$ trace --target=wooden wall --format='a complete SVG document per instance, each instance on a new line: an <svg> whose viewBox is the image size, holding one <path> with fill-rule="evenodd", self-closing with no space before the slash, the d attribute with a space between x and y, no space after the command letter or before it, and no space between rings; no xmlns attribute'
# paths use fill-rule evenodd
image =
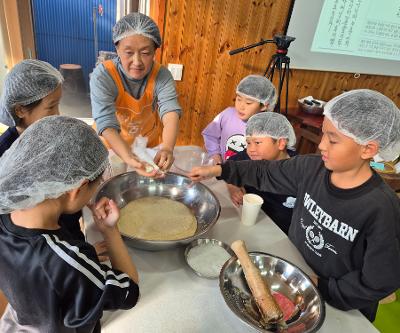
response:
<svg viewBox="0 0 400 333"><path fill-rule="evenodd" d="M215 116L226 107L234 104L235 88L241 78L252 73L263 74L271 56L276 52L275 44L267 44L233 56L229 55L227 51L260 41L262 39L270 39L277 33L283 33L292 0L166 0L164 27L164 42L161 58L163 63L179 63L184 65L183 80L176 83L184 113L181 123L178 144L190 144L203 145L201 131ZM289 95L289 106L296 107L298 98L310 95L320 99L327 100L343 91L358 88L369 88L381 91L400 105L400 78L371 75L362 75L357 80L353 74L345 73L293 70L290 80Z"/></svg>
<svg viewBox="0 0 400 333"><path fill-rule="evenodd" d="M12 1L0 0L0 29L2 29L3 41L6 58L6 64L8 68L12 68L16 64L24 59L32 58L36 57L34 42L33 27L31 12L31 4L30 0L22 0Z"/></svg>

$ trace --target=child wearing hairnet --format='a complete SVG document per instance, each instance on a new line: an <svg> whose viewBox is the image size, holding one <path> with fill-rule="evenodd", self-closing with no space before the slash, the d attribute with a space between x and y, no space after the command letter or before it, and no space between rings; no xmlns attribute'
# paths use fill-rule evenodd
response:
<svg viewBox="0 0 400 333"><path fill-rule="evenodd" d="M243 151L231 157L230 160L236 161L247 160L283 160L295 155L296 153L294 149L296 141L295 133L292 126L285 116L274 112L262 112L250 117L246 126L246 138L247 148ZM235 206L242 205L244 193L253 193L259 195L263 198L264 202L262 206L263 211L270 217L285 234L288 234L290 224L294 205L296 201L295 194L288 193L284 194L278 194L271 192L260 191L251 186L247 186L239 187L232 184L227 184L231 199Z"/></svg>
<svg viewBox="0 0 400 333"><path fill-rule="evenodd" d="M245 136L246 122L252 115L266 110L271 111L274 109L276 98L276 91L274 86L266 77L259 75L250 75L241 80L237 87L236 92L235 107L229 107L217 115L214 119L202 132L203 137L208 155L217 163L221 163L239 152L244 150L246 146Z"/></svg>
<svg viewBox="0 0 400 333"><path fill-rule="evenodd" d="M37 120L50 115L59 115L59 109L58 108L62 93L61 88L63 78L59 71L46 62L34 59L30 59L22 61L14 66L5 78L2 94L0 100L0 122L10 127L0 137L0 157L5 152L27 127Z"/></svg>
<svg viewBox="0 0 400 333"><path fill-rule="evenodd" d="M344 93L328 102L324 109L323 136L319 145L321 155L303 155L280 161L228 161L222 165L198 168L192 170L190 177L196 181L209 177L217 176L237 186L249 185L263 191L278 193L293 193L297 198L289 231L289 237L318 277L312 277L324 299L333 306L342 310L359 309L370 321L374 320L379 300L387 296L400 287L400 210L399 199L393 191L370 166L370 160L378 153L384 160L394 160L400 152L400 111L392 101L376 91L360 89Z"/></svg>
<svg viewBox="0 0 400 333"><path fill-rule="evenodd" d="M0 320L0 332L100 332L100 319L104 310L129 309L135 305L139 297L138 276L116 225L119 215L118 207L113 201L103 197L92 208L95 222L106 242L112 267L100 263L93 247L83 240L78 239L57 223L62 213L74 213L87 204L100 184L103 172L109 167L108 152L93 129L80 120L61 116L50 116L39 120L27 128L0 160L0 287L9 301L6 311Z"/></svg>
<svg viewBox="0 0 400 333"><path fill-rule="evenodd" d="M169 70L154 60L156 51L161 45L161 38L159 30L155 22L149 17L140 13L130 13L118 21L113 28L113 41L116 47L118 57L114 59L105 61L96 67L91 76L90 83L90 89L92 112L98 134L104 138L106 145L110 148L128 165L136 170L139 174L147 176L154 176L156 171L146 172L145 164L141 162L131 149L132 144L137 136L148 137L148 147L160 146L154 158L154 162L164 171L169 169L173 162L173 152L178 132L179 121L182 111L178 102L174 79Z"/></svg>
<svg viewBox="0 0 400 333"><path fill-rule="evenodd" d="M4 154L25 130L36 121L44 117L59 114L59 104L62 94L61 87L63 82L63 78L59 71L47 62L34 59L28 59L22 61L13 67L6 77L4 83L2 94L0 101L0 122L10 127L0 137L0 157ZM61 226L63 226L80 238L84 240L84 236L81 230L79 220L82 215L80 211L73 214L62 214L59 221ZM95 244L96 250L99 254L105 251L105 247L103 241ZM104 256L99 257L103 259L108 259Z"/></svg>

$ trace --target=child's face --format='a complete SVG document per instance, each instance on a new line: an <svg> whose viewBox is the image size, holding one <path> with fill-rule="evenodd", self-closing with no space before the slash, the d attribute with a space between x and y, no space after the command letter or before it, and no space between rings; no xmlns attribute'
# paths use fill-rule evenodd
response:
<svg viewBox="0 0 400 333"><path fill-rule="evenodd" d="M80 186L76 196L74 198L69 204L64 213L74 213L82 209L86 205L90 204L94 204L94 196L98 188L105 180L105 173L101 176L95 180L91 182L87 180Z"/></svg>
<svg viewBox="0 0 400 333"><path fill-rule="evenodd" d="M246 137L247 147L247 153L251 160L274 160L278 159L282 150L282 145L284 150L286 147L284 140L275 140L270 137Z"/></svg>
<svg viewBox="0 0 400 333"><path fill-rule="evenodd" d="M364 147L358 144L351 138L343 134L338 130L335 127L329 119L325 117L322 128L323 136L318 147L321 152L322 158L326 168L332 171L338 172L342 172L354 170L360 166L364 161L361 157L363 148Z"/></svg>
<svg viewBox="0 0 400 333"><path fill-rule="evenodd" d="M266 106L260 104L259 102L238 94L237 94L235 102L235 107L238 113L239 118L244 121L246 121L253 115L260 112L265 110Z"/></svg>
<svg viewBox="0 0 400 333"><path fill-rule="evenodd" d="M40 103L32 109L24 111L23 107L18 115L21 119L21 127L26 128L32 124L36 121L45 117L55 115L59 115L59 105L62 93L61 87L60 85L57 89L42 99Z"/></svg>

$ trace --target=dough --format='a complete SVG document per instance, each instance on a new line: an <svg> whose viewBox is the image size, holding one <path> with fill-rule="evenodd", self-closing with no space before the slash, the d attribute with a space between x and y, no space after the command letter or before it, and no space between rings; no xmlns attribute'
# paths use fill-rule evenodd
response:
<svg viewBox="0 0 400 333"><path fill-rule="evenodd" d="M189 208L182 203L167 198L156 196L150 196L137 199L129 203L121 209L118 225L121 233L127 236L147 240L176 240L190 237L195 234L197 227L197 220Z"/></svg>

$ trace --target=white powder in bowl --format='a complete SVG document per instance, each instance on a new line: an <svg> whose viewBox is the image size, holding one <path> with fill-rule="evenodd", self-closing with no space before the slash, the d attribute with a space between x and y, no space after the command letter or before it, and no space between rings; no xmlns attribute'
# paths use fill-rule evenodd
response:
<svg viewBox="0 0 400 333"><path fill-rule="evenodd" d="M187 255L187 262L194 270L200 274L205 277L212 278L218 277L221 269L224 264L231 256L225 249L220 246L216 244L210 243L205 243L192 248Z"/></svg>

